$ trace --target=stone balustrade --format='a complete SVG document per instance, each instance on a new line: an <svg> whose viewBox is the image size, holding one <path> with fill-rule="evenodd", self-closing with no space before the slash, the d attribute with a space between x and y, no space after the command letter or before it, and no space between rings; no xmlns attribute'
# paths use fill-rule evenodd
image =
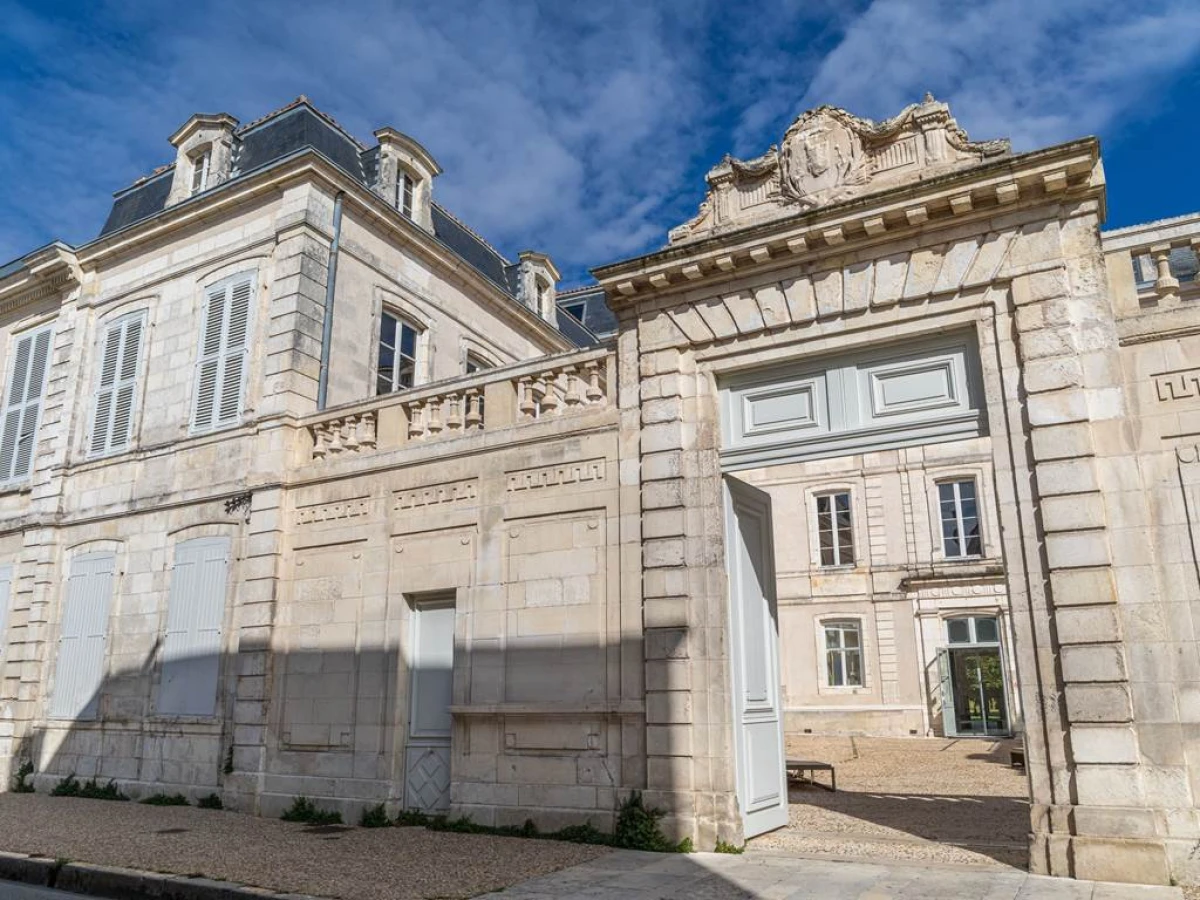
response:
<svg viewBox="0 0 1200 900"><path fill-rule="evenodd" d="M1109 286L1120 294L1123 288L1129 295L1129 302L1123 303L1121 297L1115 297L1118 316L1173 307L1183 300L1189 304L1200 297L1200 215L1194 214L1103 233L1103 251L1109 259Z"/></svg>
<svg viewBox="0 0 1200 900"><path fill-rule="evenodd" d="M368 410L363 412L350 414L316 423L310 426L313 442L312 458L316 459L374 449L376 445L376 415L374 411Z"/></svg>
<svg viewBox="0 0 1200 900"><path fill-rule="evenodd" d="M352 453L448 439L564 417L579 412L608 408L615 404L615 355L607 348L579 351L510 365L383 396L311 418L305 423L312 440L311 459L321 460Z"/></svg>

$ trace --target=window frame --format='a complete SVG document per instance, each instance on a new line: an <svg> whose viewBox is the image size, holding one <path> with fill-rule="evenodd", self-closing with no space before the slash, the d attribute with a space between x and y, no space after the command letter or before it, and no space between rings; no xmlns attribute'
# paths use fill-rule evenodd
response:
<svg viewBox="0 0 1200 900"><path fill-rule="evenodd" d="M984 610L959 611L943 616L943 638L946 647L951 649L964 648L1002 648L1005 625L1000 610L986 609ZM981 641L978 637L977 620L990 619L995 623L996 639L991 641ZM951 622L965 621L968 626L968 641L952 641L950 633Z"/></svg>
<svg viewBox="0 0 1200 900"><path fill-rule="evenodd" d="M96 369L93 374L90 409L85 440L84 454L87 459L98 459L135 449L146 355L146 349L149 339L149 320L148 309L140 308L107 318L100 323L100 332L95 343ZM128 434L125 445L113 448L111 428L115 422L116 410L115 403L110 410L109 432L104 448L97 450L92 447L96 431L106 346L110 334L114 329L124 328L136 319L141 319L141 324L134 373L127 381L132 384L132 396L130 404ZM115 397L122 382L119 376L120 357L118 359L118 376L111 388L111 393ZM125 345L122 338L121 349Z"/></svg>
<svg viewBox="0 0 1200 900"><path fill-rule="evenodd" d="M865 630L862 617L856 616L838 616L834 615L817 621L821 658L819 663L821 687L834 691L859 691L867 688L867 680L865 642ZM857 683L849 683L849 669L846 663L847 656L851 653L857 656ZM842 683L837 683L833 680L831 664L835 655L840 658ZM846 632L853 632L857 638L857 646L849 647L844 640ZM829 634L831 630L839 632L839 643L836 647L830 645Z"/></svg>
<svg viewBox="0 0 1200 900"><path fill-rule="evenodd" d="M961 477L940 478L935 481L938 515L937 521L942 557L946 560L971 560L984 558L985 553L979 481L975 476L959 476ZM946 487L952 488L953 492L952 498L955 530L955 540L959 545L960 552L951 554L948 548L949 539L945 531L947 522L942 491ZM971 484L975 509L975 533L973 537L964 529L965 520L961 487L965 484ZM973 539L977 545L977 552L971 553L968 549Z"/></svg>
<svg viewBox="0 0 1200 900"><path fill-rule="evenodd" d="M31 431L28 470L21 475L13 474L19 456L20 440L20 417L17 424L18 430L14 443L9 472L0 472L0 490L8 490L25 486L32 480L36 459L36 449L53 362L55 331L55 320L50 320L34 324L11 334L8 341L8 358L5 362L3 392L0 396L0 441L10 412L20 410L21 418L33 402L37 403L37 411ZM46 358L41 382L35 401L30 400L28 371L25 380L25 396L18 406L13 406L10 394L13 384L20 341L27 339L31 342L28 363L31 370L37 341L42 333L47 333Z"/></svg>
<svg viewBox="0 0 1200 900"><path fill-rule="evenodd" d="M374 362L372 368L374 383L372 396L381 396L415 388L423 382L423 366L424 336L427 329L420 326L415 318L405 314L393 307L385 305L381 309L375 343ZM391 369L391 388L386 391L380 391L382 352L384 345L384 317L393 319L396 323L394 342L390 347L393 353ZM408 327L413 333L413 352L411 357L412 371L412 384L405 386L399 386L396 381L401 354L403 327Z"/></svg>
<svg viewBox="0 0 1200 900"><path fill-rule="evenodd" d="M415 204L416 179L401 165L397 165L395 207L406 218L412 221Z"/></svg>
<svg viewBox="0 0 1200 900"><path fill-rule="evenodd" d="M817 567L823 569L853 569L858 565L857 542L855 534L854 493L852 489L846 487L824 489L812 492L812 498L814 514L814 559ZM849 561L842 559L841 537L842 526L836 522L836 498L844 495L847 499L845 512L850 519L845 527L849 538ZM833 537L833 541L830 548L833 552L833 562L826 562L822 540L822 515L828 516ZM821 507L822 501L829 502L829 510L822 514Z"/></svg>
<svg viewBox="0 0 1200 900"><path fill-rule="evenodd" d="M189 196L198 195L208 189L211 172L212 152L212 145L208 144L190 155L191 173Z"/></svg>

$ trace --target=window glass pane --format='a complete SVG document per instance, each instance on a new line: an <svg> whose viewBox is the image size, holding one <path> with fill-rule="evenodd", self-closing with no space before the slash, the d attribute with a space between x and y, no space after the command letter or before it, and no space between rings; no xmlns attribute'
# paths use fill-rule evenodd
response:
<svg viewBox="0 0 1200 900"><path fill-rule="evenodd" d="M816 502L818 514L828 514L830 507L830 497L827 495L821 495L816 498Z"/></svg>
<svg viewBox="0 0 1200 900"><path fill-rule="evenodd" d="M975 498L975 484L973 480L958 482L959 494L964 504L969 501L974 504Z"/></svg>
<svg viewBox="0 0 1200 900"><path fill-rule="evenodd" d="M414 384L414 368L413 361L402 357L397 368L396 383L397 389L404 388L411 388Z"/></svg>
<svg viewBox="0 0 1200 900"><path fill-rule="evenodd" d="M861 686L863 682L861 668L861 653L857 650L845 652L845 684L848 686Z"/></svg>
<svg viewBox="0 0 1200 900"><path fill-rule="evenodd" d="M841 645L841 634L838 628L827 628L825 632L826 644L827 648L839 648Z"/></svg>
<svg viewBox="0 0 1200 900"><path fill-rule="evenodd" d="M393 389L390 371L386 373L380 371L377 375L376 391L377 395L389 394Z"/></svg>
<svg viewBox="0 0 1200 900"><path fill-rule="evenodd" d="M397 322L395 318L385 313L382 317L381 322L380 340L381 344L386 344L395 348L395 337Z"/></svg>
<svg viewBox="0 0 1200 900"><path fill-rule="evenodd" d="M948 639L950 643L970 643L970 631L969 620L964 618L948 620L947 624L948 632Z"/></svg>
<svg viewBox="0 0 1200 900"><path fill-rule="evenodd" d="M859 630L856 626L851 625L847 626L843 626L843 639L845 647L851 647L856 648L860 646L859 635Z"/></svg>
<svg viewBox="0 0 1200 900"><path fill-rule="evenodd" d="M415 358L416 352L416 344L417 334L415 330L406 324L400 324L401 336L400 351L403 355L411 358Z"/></svg>
<svg viewBox="0 0 1200 900"><path fill-rule="evenodd" d="M840 493L835 495L836 506L840 515L843 511L848 518L849 515L850 503L850 495L847 493Z"/></svg>
<svg viewBox="0 0 1200 900"><path fill-rule="evenodd" d="M394 366L395 356L395 352L391 347L381 344L379 351L378 369L381 374L386 374L390 378Z"/></svg>
<svg viewBox="0 0 1200 900"><path fill-rule="evenodd" d="M975 619L976 642L981 643L998 643L998 635L997 620L993 617L979 617Z"/></svg>
<svg viewBox="0 0 1200 900"><path fill-rule="evenodd" d="M844 684L841 655L837 652L831 652L827 654L828 658L828 681L830 686L841 686Z"/></svg>
<svg viewBox="0 0 1200 900"><path fill-rule="evenodd" d="M942 483L938 485L939 493L939 499L942 505L944 511L948 505L952 508L954 504L954 492L952 483Z"/></svg>

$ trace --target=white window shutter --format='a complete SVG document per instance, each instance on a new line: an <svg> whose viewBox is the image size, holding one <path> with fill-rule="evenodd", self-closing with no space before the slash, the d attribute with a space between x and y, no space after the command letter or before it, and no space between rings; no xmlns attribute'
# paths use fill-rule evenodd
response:
<svg viewBox="0 0 1200 900"><path fill-rule="evenodd" d="M222 627L225 613L230 545L229 538L201 538L177 544L167 616L162 669L156 709L159 714L202 716L214 716L222 647Z"/></svg>
<svg viewBox="0 0 1200 900"><path fill-rule="evenodd" d="M145 318L139 313L114 322L105 333L96 388L95 411L89 448L91 454L100 454L128 447L131 439L140 361L140 347Z"/></svg>
<svg viewBox="0 0 1200 900"><path fill-rule="evenodd" d="M238 422L241 418L248 354L254 280L253 275L243 275L210 288L207 299L196 379L196 392L192 429L197 433Z"/></svg>
<svg viewBox="0 0 1200 900"><path fill-rule="evenodd" d="M7 627L11 603L13 575L13 566L0 566L0 663L6 658L8 641L7 634Z"/></svg>
<svg viewBox="0 0 1200 900"><path fill-rule="evenodd" d="M46 327L16 339L14 359L10 372L8 388L5 394L3 424L0 433L0 483L23 480L30 474L42 401L49 364L51 329Z"/></svg>
<svg viewBox="0 0 1200 900"><path fill-rule="evenodd" d="M72 560L65 598L50 712L50 718L72 720L95 719L98 709L98 699L104 676L105 650L115 568L115 556L111 553L92 553L79 556Z"/></svg>

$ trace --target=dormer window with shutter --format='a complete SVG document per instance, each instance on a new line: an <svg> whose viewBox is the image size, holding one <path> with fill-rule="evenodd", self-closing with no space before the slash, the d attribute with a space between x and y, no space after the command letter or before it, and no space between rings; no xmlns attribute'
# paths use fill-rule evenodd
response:
<svg viewBox="0 0 1200 900"><path fill-rule="evenodd" d="M191 158L192 165L191 194L197 194L205 190L208 185L212 154L211 145Z"/></svg>
<svg viewBox="0 0 1200 900"><path fill-rule="evenodd" d="M36 437L48 374L52 327L48 325L15 337L3 405L3 423L0 429L0 485L9 486L28 480L32 469Z"/></svg>
<svg viewBox="0 0 1200 900"><path fill-rule="evenodd" d="M134 427L134 417L137 400L142 338L145 328L145 314L140 311L123 316L109 324L104 331L100 347L99 371L97 375L93 405L93 414L88 444L88 455L97 456L124 450L131 446Z"/></svg>
<svg viewBox="0 0 1200 900"><path fill-rule="evenodd" d="M195 394L191 431L195 433L203 433L238 424L243 412L246 375L249 365L249 334L255 278L253 273L245 273L228 278L209 287L206 292L202 330L195 379Z"/></svg>

